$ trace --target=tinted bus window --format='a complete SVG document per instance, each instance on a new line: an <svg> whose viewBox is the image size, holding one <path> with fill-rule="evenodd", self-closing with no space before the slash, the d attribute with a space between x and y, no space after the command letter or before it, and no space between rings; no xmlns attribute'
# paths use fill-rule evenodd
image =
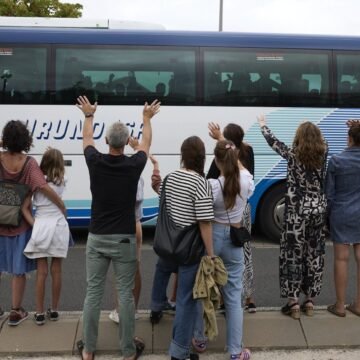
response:
<svg viewBox="0 0 360 360"><path fill-rule="evenodd" d="M249 50L223 49L219 50L205 49L203 54L204 62L204 97L205 103L210 105L249 106L255 105L262 106L323 106L329 101L329 53L325 52L290 50L275 50L253 49Z"/></svg>
<svg viewBox="0 0 360 360"><path fill-rule="evenodd" d="M360 53L349 52L341 54L337 53L336 55L337 77L337 90L338 94L337 101L339 106L352 106L356 107L359 105L360 95Z"/></svg>
<svg viewBox="0 0 360 360"><path fill-rule="evenodd" d="M0 45L0 103L5 104L23 103L36 104L43 103L46 98L46 66L47 50L44 48L35 48L13 47L8 45L4 46Z"/></svg>
<svg viewBox="0 0 360 360"><path fill-rule="evenodd" d="M56 102L63 104L73 104L76 97L81 94L87 94L92 100L97 100L101 105L114 104L142 104L146 101L151 101L157 97L164 105L179 104L184 105L193 104L195 100L195 51L185 49L133 48L126 47L116 48L99 47L85 48L57 48L56 53Z"/></svg>

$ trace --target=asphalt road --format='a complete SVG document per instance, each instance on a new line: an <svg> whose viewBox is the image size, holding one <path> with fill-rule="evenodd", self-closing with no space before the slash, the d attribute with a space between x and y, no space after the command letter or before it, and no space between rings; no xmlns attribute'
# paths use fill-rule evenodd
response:
<svg viewBox="0 0 360 360"><path fill-rule="evenodd" d="M279 307L285 301L279 298L278 264L279 246L260 236L255 236L253 247L253 255L256 289L255 298L258 307ZM61 311L81 311L85 295L86 286L85 269L85 259L86 231L77 231L73 233L77 245L69 250L68 258L63 263L63 283L61 303ZM139 309L149 309L152 282L156 258L151 246L152 236L152 231L145 231L141 268L142 272L142 291L140 300ZM333 283L333 250L330 242L326 248L326 255L323 290L320 296L316 301L316 305L325 305L335 302L335 293ZM0 288L0 305L7 310L11 307L11 276L3 273ZM29 273L23 306L29 310L35 310L35 272ZM111 310L114 306L114 294L112 276L112 269L110 268L106 282L105 293L102 304L102 310ZM350 264L349 272L348 301L350 302L355 296L356 289L355 272L355 262L352 257ZM45 306L49 306L51 288L48 282Z"/></svg>

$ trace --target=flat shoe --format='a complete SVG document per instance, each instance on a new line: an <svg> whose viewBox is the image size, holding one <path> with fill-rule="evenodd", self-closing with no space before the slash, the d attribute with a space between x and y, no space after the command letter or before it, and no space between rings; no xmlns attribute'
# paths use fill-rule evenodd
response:
<svg viewBox="0 0 360 360"><path fill-rule="evenodd" d="M77 349L82 360L84 359L83 356L84 344L83 340L80 340L76 342ZM92 359L95 360L95 355L93 352Z"/></svg>
<svg viewBox="0 0 360 360"><path fill-rule="evenodd" d="M355 309L355 305L354 304L350 304L346 306L346 309L351 312L357 316L359 316L360 318L360 312Z"/></svg>
<svg viewBox="0 0 360 360"><path fill-rule="evenodd" d="M143 351L145 348L145 344L143 340L139 337L135 336L133 340L136 348L136 353L134 359L135 360L136 360L142 355Z"/></svg>
<svg viewBox="0 0 360 360"><path fill-rule="evenodd" d="M334 315L338 316L339 317L345 317L346 315L346 313L344 312L340 312L337 310L336 309L336 304L332 304L334 305L329 305L327 308L328 311Z"/></svg>

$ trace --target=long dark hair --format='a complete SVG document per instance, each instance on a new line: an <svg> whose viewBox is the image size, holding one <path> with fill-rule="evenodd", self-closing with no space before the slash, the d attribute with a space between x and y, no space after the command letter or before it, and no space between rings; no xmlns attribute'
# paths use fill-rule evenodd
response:
<svg viewBox="0 0 360 360"><path fill-rule="evenodd" d="M224 129L223 132L223 136L228 140L232 141L233 143L239 151L238 152L238 157L240 161L246 169L250 170L252 168L252 164L249 163L250 158L249 155L250 147L246 144L243 141L244 135L244 131L241 126L233 123L229 123Z"/></svg>
<svg viewBox="0 0 360 360"><path fill-rule="evenodd" d="M221 168L225 179L224 183L223 192L225 207L226 210L231 209L235 206L237 194L240 196L240 177L238 163L238 151L235 146L234 143L228 140L217 141L214 151L215 159L217 166Z"/></svg>
<svg viewBox="0 0 360 360"><path fill-rule="evenodd" d="M192 170L203 176L204 176L204 168L206 155L205 154L205 147L203 141L197 136L191 136L184 140L181 146L181 160L182 166L189 170Z"/></svg>

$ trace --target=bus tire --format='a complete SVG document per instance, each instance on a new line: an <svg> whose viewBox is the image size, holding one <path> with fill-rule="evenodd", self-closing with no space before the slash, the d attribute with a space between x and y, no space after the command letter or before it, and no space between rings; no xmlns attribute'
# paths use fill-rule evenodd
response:
<svg viewBox="0 0 360 360"><path fill-rule="evenodd" d="M280 241L281 232L283 227L283 218L284 214L285 202L286 183L282 182L270 188L263 197L259 211L259 223L261 232L268 238L273 241L279 243Z"/></svg>

